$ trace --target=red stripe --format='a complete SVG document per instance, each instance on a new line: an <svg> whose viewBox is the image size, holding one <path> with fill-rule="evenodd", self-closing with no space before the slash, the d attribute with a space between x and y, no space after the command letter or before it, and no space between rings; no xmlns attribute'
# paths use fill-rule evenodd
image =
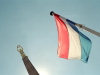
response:
<svg viewBox="0 0 100 75"><path fill-rule="evenodd" d="M69 37L68 30L64 22L60 19L59 15L55 14L54 15L56 22L58 33L58 56L62 58L68 58L69 48Z"/></svg>

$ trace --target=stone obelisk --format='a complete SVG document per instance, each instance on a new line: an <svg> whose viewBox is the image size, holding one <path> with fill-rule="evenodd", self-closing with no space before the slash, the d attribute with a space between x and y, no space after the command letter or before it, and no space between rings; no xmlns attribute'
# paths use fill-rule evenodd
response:
<svg viewBox="0 0 100 75"><path fill-rule="evenodd" d="M17 45L17 51L21 54L22 58L22 59L27 70L29 75L39 75L39 73L37 71L28 58L25 54L22 47L23 46Z"/></svg>

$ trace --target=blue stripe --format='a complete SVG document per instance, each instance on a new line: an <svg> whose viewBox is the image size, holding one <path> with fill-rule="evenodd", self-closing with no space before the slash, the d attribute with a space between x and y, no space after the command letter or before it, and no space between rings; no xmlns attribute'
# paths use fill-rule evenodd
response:
<svg viewBox="0 0 100 75"><path fill-rule="evenodd" d="M81 54L81 60L85 62L87 62L89 57L90 52L92 44L91 40L86 36L78 30L78 29L75 25L76 23L68 19L66 19L67 23L78 33L79 33L80 37L81 49L82 49Z"/></svg>
<svg viewBox="0 0 100 75"><path fill-rule="evenodd" d="M79 31L80 36L80 40L82 48L81 46L82 50L81 55L82 53L81 57L81 60L85 62L88 62L88 60L91 48L92 44L91 40L86 36L80 32ZM87 38L88 38L88 39L87 40Z"/></svg>
<svg viewBox="0 0 100 75"><path fill-rule="evenodd" d="M79 31L75 25L76 23L68 19L66 19L67 23L77 32L79 33Z"/></svg>

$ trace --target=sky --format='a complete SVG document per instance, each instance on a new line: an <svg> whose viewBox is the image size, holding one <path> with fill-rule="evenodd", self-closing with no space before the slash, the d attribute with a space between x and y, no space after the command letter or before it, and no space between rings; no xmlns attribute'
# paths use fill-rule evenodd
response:
<svg viewBox="0 0 100 75"><path fill-rule="evenodd" d="M58 38L56 24L54 18L55 17L50 16L50 11L53 11L73 21L84 25L99 32L100 32L100 0L0 0L0 75L28 75L27 71L23 63L22 59L20 55L17 51L16 47L17 45L21 45L24 49L24 51L32 63L41 75L100 75L100 43L100 37L98 37L88 32L81 29L79 30L89 37L92 41L92 47L88 63L85 63L79 60L67 60L60 58L57 56Z"/></svg>

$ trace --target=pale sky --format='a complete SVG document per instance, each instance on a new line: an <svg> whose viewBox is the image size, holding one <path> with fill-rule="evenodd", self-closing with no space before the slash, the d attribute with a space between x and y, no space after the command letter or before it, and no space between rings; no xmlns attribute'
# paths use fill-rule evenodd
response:
<svg viewBox="0 0 100 75"><path fill-rule="evenodd" d="M100 37L93 35L92 34L81 29L79 30L89 37L92 41L92 47L89 60L88 63L85 63L79 60L67 60L60 58L57 56L58 38L56 24L54 18L55 17L50 16L49 12L53 10L53 11L61 15L66 18L70 19L75 22L82 24L83 24L88 27L97 31L100 32L100 0L0 0L0 75L28 75L27 71L24 65L21 57L16 48L17 44L23 45L24 51L29 58L32 63L41 75L100 75Z"/></svg>

